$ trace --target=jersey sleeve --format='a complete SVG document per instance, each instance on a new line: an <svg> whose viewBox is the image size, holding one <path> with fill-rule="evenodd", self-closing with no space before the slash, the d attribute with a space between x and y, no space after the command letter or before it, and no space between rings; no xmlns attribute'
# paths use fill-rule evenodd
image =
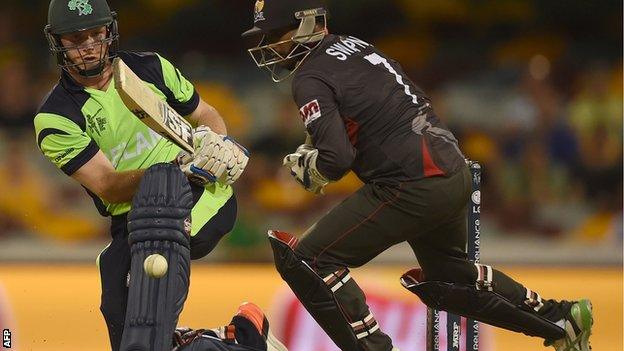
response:
<svg viewBox="0 0 624 351"><path fill-rule="evenodd" d="M199 104L200 98L192 83L186 79L176 67L166 59L159 55L158 56L162 69L163 77L166 87L173 93L167 96L167 103L181 115L186 116L195 111Z"/></svg>
<svg viewBox="0 0 624 351"><path fill-rule="evenodd" d="M311 135L313 144L319 151L319 156L317 160L317 167L319 172L332 181L341 179L350 169L355 157L355 149L350 142L343 119L339 112L334 90L329 84L316 77L309 76L307 77L299 77L293 83L293 96L300 110L300 115L307 131Z"/></svg>
<svg viewBox="0 0 624 351"><path fill-rule="evenodd" d="M38 147L44 155L49 160L66 174L70 176L95 156L100 149L87 133L80 128L76 123L62 116L48 113L40 113L34 118L34 123Z"/></svg>

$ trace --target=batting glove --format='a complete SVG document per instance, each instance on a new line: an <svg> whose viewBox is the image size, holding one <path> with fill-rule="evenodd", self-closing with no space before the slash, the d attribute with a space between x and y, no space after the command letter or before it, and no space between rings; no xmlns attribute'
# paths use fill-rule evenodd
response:
<svg viewBox="0 0 624 351"><path fill-rule="evenodd" d="M250 154L248 150L231 137L225 136L223 138L225 142L225 146L229 148L233 156L230 160L227 165L226 171L224 174L223 183L230 185L237 181L242 174L246 167L248 163Z"/></svg>
<svg viewBox="0 0 624 351"><path fill-rule="evenodd" d="M228 185L232 184L240 177L248 163L249 159L249 152L232 138L215 133L208 127L201 126L194 130L194 143L195 153L191 155L184 151L179 154L177 160L183 172L193 181L201 185L218 182Z"/></svg>
<svg viewBox="0 0 624 351"><path fill-rule="evenodd" d="M201 185L217 182L225 173L228 168L228 164L233 162L232 159L234 158L231 147L228 146L223 136L213 132L208 126L200 126L194 130L193 137L194 149L194 154L190 155L184 151L179 154L177 159L181 169L191 180Z"/></svg>

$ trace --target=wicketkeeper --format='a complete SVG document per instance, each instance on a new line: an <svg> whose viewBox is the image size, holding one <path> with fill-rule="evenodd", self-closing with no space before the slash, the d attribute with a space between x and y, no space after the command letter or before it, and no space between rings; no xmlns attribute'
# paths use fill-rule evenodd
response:
<svg viewBox="0 0 624 351"><path fill-rule="evenodd" d="M102 288L101 309L108 328L112 350L133 349L169 350L178 317L187 295L190 271L189 262L207 255L224 235L230 231L236 218L237 204L231 185L240 177L248 161L247 151L228 136L225 124L218 112L200 98L193 86L169 61L157 54L119 51L116 14L110 10L106 0L51 0L45 35L61 70L60 80L46 98L34 119L38 147L51 162L82 185L92 197L100 214L111 217L111 242L98 257ZM145 126L126 108L114 87L111 64L113 57L120 57L152 90L196 127L194 135L195 152L192 156ZM154 252L168 260L168 273L160 279L148 278L143 269L143 259ZM195 182L189 184L186 176L192 176ZM128 223L128 213L132 208L132 214Z"/></svg>
<svg viewBox="0 0 624 351"><path fill-rule="evenodd" d="M399 64L368 43L355 37L329 34L326 10L319 0L257 0L254 11L254 27L242 35L255 38L258 46L248 50L258 66L269 70L274 81L279 82L292 75L292 91L310 140L283 159L293 176L307 190L319 195L327 184L338 180L351 170L366 184L310 227L300 240L286 233L274 231L269 234L278 271L313 317L342 350L390 350L394 347L389 336L383 333L366 303L365 295L350 275L349 268L362 266L393 245L407 241L412 248L422 269L408 272L401 279L403 285L422 299L428 306L543 339L558 350L587 350L592 322L591 303L587 300L572 302L541 299L539 294L489 266L468 262L466 251L467 206L471 189L471 175L455 137L437 117L430 100L407 76Z"/></svg>

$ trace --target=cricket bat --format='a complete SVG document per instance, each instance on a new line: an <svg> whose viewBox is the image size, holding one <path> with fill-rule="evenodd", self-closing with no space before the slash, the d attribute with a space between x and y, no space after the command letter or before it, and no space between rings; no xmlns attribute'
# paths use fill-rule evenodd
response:
<svg viewBox="0 0 624 351"><path fill-rule="evenodd" d="M193 155L194 150L193 143L193 130L191 125L171 107L151 90L120 58L113 59L113 70L115 87L122 100L128 109L138 118L151 129L168 139L172 142Z"/></svg>

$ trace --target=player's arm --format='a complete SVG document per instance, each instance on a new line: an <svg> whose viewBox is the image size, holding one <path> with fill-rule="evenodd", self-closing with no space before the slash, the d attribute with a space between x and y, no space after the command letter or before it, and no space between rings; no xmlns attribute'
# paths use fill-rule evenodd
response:
<svg viewBox="0 0 624 351"><path fill-rule="evenodd" d="M99 151L88 161L74 173L71 176L81 184L94 193L99 197L109 203L123 203L131 201L139 186L140 181L143 176L145 170L141 169L126 171L117 171L106 157L103 152Z"/></svg>
<svg viewBox="0 0 624 351"><path fill-rule="evenodd" d="M294 97L300 109L300 115L311 138L313 147L318 150L318 157L316 163L317 170L330 181L336 181L340 179L350 170L356 154L355 149L351 143L342 117L339 112L333 89L329 84L314 77L305 77L295 81L293 88Z"/></svg>
<svg viewBox="0 0 624 351"><path fill-rule="evenodd" d="M34 122L38 146L43 154L55 165L67 175L77 180L84 186L106 201L112 203L129 202L135 193L142 175L144 171L117 172L98 146L85 131L73 121L62 116L50 113L40 113L35 117Z"/></svg>
<svg viewBox="0 0 624 351"><path fill-rule="evenodd" d="M52 114L43 113L37 115L34 121L38 145L43 154L54 164L66 174L74 179L106 202L113 203L123 203L131 201L139 186L144 170L117 171L89 135L85 132L74 122L64 117Z"/></svg>
<svg viewBox="0 0 624 351"><path fill-rule="evenodd" d="M219 113L214 107L210 105L200 98L199 104L198 105L191 115L187 116L187 120L195 127L202 126L207 126L213 131L219 134L223 135L227 135L227 128L225 123L223 119Z"/></svg>
<svg viewBox="0 0 624 351"><path fill-rule="evenodd" d="M175 109L180 115L185 116L188 121L195 127L202 126L207 126L216 133L223 135L227 135L227 129L224 120L216 109L201 99L191 82L185 78L182 74L171 62L159 55L158 56L162 71L165 86L171 91L172 95L168 96L167 103Z"/></svg>

